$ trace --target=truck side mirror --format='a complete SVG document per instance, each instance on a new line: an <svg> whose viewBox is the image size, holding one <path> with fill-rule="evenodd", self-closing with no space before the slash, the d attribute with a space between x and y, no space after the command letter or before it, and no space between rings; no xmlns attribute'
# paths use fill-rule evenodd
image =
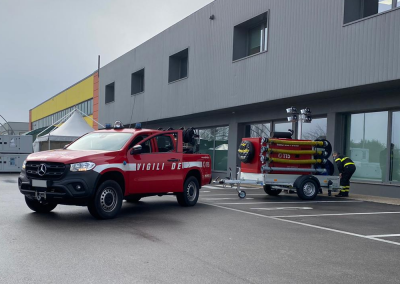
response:
<svg viewBox="0 0 400 284"><path fill-rule="evenodd" d="M142 151L142 147L141 145L137 145L135 146L131 149L131 150L130 154L133 155L140 154Z"/></svg>

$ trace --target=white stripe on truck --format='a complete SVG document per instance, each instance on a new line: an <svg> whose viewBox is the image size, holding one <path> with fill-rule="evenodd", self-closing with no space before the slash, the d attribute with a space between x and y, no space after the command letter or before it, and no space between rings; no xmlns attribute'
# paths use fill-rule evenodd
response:
<svg viewBox="0 0 400 284"><path fill-rule="evenodd" d="M107 169L119 169L126 172L137 171L163 171L165 168L165 163L128 163L125 165L121 163L117 164L111 164L97 165L93 170L99 173ZM185 162L183 163L172 163L176 165L175 166L173 165L171 169L167 169L170 170L177 170L197 167L198 168L202 168L204 163L200 162ZM180 167L179 164L183 164Z"/></svg>

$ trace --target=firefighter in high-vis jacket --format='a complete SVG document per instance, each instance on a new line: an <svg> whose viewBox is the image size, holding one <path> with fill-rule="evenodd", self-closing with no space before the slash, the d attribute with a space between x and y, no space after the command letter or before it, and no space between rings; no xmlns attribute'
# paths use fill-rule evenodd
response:
<svg viewBox="0 0 400 284"><path fill-rule="evenodd" d="M335 161L340 174L340 186L341 190L340 190L339 194L336 195L336 197L347 197L349 196L350 186L350 180L352 176L356 170L356 167L353 161L348 157L338 154L340 153L334 152L333 155L334 161Z"/></svg>

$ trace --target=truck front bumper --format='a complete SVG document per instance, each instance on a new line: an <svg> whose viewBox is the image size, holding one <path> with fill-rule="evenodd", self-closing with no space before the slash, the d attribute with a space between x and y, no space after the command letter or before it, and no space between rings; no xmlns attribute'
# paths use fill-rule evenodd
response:
<svg viewBox="0 0 400 284"><path fill-rule="evenodd" d="M42 185L39 187L35 187L32 183L32 179L28 178L24 169L20 174L18 180L18 184L20 192L29 198L37 199L39 195L41 200L45 199L48 202L60 204L86 205L88 200L92 197L95 191L95 188L100 177L99 173L94 171L82 172L67 172L62 179L56 180L41 180Z"/></svg>

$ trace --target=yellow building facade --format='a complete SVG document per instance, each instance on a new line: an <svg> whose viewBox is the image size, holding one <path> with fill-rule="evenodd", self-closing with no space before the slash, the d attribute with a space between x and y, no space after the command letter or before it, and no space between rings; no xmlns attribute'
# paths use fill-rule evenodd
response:
<svg viewBox="0 0 400 284"><path fill-rule="evenodd" d="M57 122L74 109L77 108L89 116L84 118L89 125L95 129L98 129L97 124L91 119L98 120L98 73L95 72L72 86L54 96L41 104L30 110L29 114L30 122L30 130L35 130L45 128Z"/></svg>

